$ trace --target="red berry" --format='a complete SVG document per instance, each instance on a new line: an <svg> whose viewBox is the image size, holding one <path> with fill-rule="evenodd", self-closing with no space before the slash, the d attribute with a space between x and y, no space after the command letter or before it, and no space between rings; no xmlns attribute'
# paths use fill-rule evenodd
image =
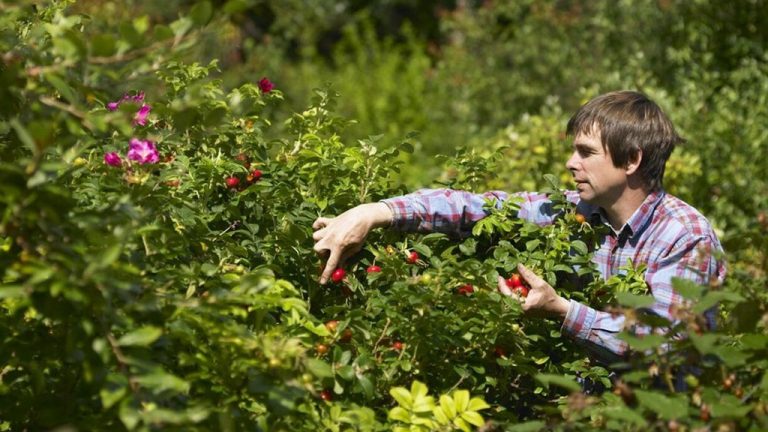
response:
<svg viewBox="0 0 768 432"><path fill-rule="evenodd" d="M497 357L505 357L507 356L506 352L503 347L497 346L496 346L494 350L495 353Z"/></svg>
<svg viewBox="0 0 768 432"><path fill-rule="evenodd" d="M335 332L338 326L338 321L336 320L331 320L325 323L325 327L331 332Z"/></svg>
<svg viewBox="0 0 768 432"><path fill-rule="evenodd" d="M316 352L321 355L322 355L328 352L329 348L327 345L323 344L317 344L315 348Z"/></svg>
<svg viewBox="0 0 768 432"><path fill-rule="evenodd" d="M470 284L465 284L458 289L458 294L468 295L474 292L474 287Z"/></svg>
<svg viewBox="0 0 768 432"><path fill-rule="evenodd" d="M349 342L352 338L353 334L352 330L350 328L346 328L342 333L341 337L339 339L340 342L345 343Z"/></svg>
<svg viewBox="0 0 768 432"><path fill-rule="evenodd" d="M381 272L381 267L377 265L370 265L366 270L367 273L376 273Z"/></svg>
<svg viewBox="0 0 768 432"><path fill-rule="evenodd" d="M338 268L332 273L331 280L336 283L341 282L344 278L346 274L345 270L341 268Z"/></svg>
<svg viewBox="0 0 768 432"><path fill-rule="evenodd" d="M331 401L333 400L333 396L331 392L328 390L324 390L320 392L320 398L325 401Z"/></svg>
<svg viewBox="0 0 768 432"><path fill-rule="evenodd" d="M417 252L413 251L412 251L407 258L407 262L410 264L415 264L419 259L419 255Z"/></svg>
<svg viewBox="0 0 768 432"><path fill-rule="evenodd" d="M524 285L522 280L519 274L512 274L509 279L506 280L507 285L510 287L514 288L523 287Z"/></svg>
<svg viewBox="0 0 768 432"><path fill-rule="evenodd" d="M404 344L400 341L396 341L392 343L392 348L395 350L400 351L404 348Z"/></svg>
<svg viewBox="0 0 768 432"><path fill-rule="evenodd" d="M262 176L262 172L260 170L256 169L257 170L253 170L248 176L248 179L249 183L254 183L258 181L259 181Z"/></svg>
<svg viewBox="0 0 768 432"><path fill-rule="evenodd" d="M228 188L236 188L239 184L239 179L235 177L228 177L226 180L226 184Z"/></svg>
<svg viewBox="0 0 768 432"><path fill-rule="evenodd" d="M520 286L520 287L513 288L512 291L516 293L520 296L523 297L527 297L529 290L528 288L524 286Z"/></svg>

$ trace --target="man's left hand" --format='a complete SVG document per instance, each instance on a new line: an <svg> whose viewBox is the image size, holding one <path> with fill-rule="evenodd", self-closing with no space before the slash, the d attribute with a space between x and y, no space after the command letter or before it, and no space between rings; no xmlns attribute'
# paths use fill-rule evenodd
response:
<svg viewBox="0 0 768 432"><path fill-rule="evenodd" d="M548 317L564 319L568 312L570 306L570 302L564 298L558 295L554 289L547 282L523 265L519 263L518 270L522 279L530 288L527 297L521 297L514 293L506 283L505 279L500 276L498 280L499 286L499 291L508 296L518 297L521 301L523 310L527 315Z"/></svg>

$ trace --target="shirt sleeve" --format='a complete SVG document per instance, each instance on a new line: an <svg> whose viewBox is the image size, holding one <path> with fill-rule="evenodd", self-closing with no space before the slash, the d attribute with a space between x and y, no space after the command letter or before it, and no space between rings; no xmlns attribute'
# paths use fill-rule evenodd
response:
<svg viewBox="0 0 768 432"><path fill-rule="evenodd" d="M487 200L495 200L496 208L500 208L502 204L508 197L507 193L500 191L492 191L481 194L447 189L421 189L411 194L382 200L389 207L393 214L392 227L401 231L414 232L441 232L463 236L469 235L474 224L479 220L487 216L489 212L484 208Z"/></svg>
<svg viewBox="0 0 768 432"><path fill-rule="evenodd" d="M717 240L709 237L699 237L683 236L674 244L666 255L657 260L649 262L645 277L655 301L650 311L674 323L676 319L673 312L674 306L680 304L683 299L672 287L672 278L688 279L699 284L706 284L715 279L722 281L725 275L725 267L712 252L721 249ZM628 344L616 336L625 329L626 320L624 316L596 310L581 303L571 300L570 307L562 326L564 333L569 334L582 344L599 359L609 363L621 360L628 353ZM648 326L634 325L628 330L639 336L649 334L651 330Z"/></svg>
<svg viewBox="0 0 768 432"><path fill-rule="evenodd" d="M447 189L421 189L411 194L382 200L389 207L393 214L392 227L401 231L414 232L442 232L456 234L463 236L469 235L474 224L489 214L484 205L488 199L496 200L496 208L500 208L503 202L512 197L520 198L520 209L517 216L541 226L551 224L557 215L553 208L552 203L546 194L531 192L522 192L511 194L501 191L492 191L481 194ZM578 202L578 193L570 191L565 193L570 201Z"/></svg>

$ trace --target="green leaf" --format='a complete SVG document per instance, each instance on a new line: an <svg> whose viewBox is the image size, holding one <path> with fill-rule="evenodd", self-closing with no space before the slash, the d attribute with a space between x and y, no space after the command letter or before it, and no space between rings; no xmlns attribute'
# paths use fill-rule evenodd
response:
<svg viewBox="0 0 768 432"><path fill-rule="evenodd" d="M7 285L0 287L0 299L19 297L23 297L26 295L23 286L11 286Z"/></svg>
<svg viewBox="0 0 768 432"><path fill-rule="evenodd" d="M580 385L571 378L564 376L553 374L537 374L535 377L536 380L540 382L548 388L552 384L559 386L568 390L574 392L580 391Z"/></svg>
<svg viewBox="0 0 768 432"><path fill-rule="evenodd" d="M633 410L624 406L617 405L608 407L602 412L608 417L614 419L619 420L623 422L633 423L639 426L644 426L647 422L640 414Z"/></svg>
<svg viewBox="0 0 768 432"><path fill-rule="evenodd" d="M192 21L198 26L203 26L209 22L211 18L213 10L211 3L208 1L200 1L191 8L189 15Z"/></svg>
<svg viewBox="0 0 768 432"><path fill-rule="evenodd" d="M99 395L104 409L108 409L121 400L128 392L127 379L124 375L111 373L108 376L104 387L100 390Z"/></svg>
<svg viewBox="0 0 768 432"><path fill-rule="evenodd" d="M616 292L616 298L619 303L624 306L632 308L646 308L652 306L655 302L654 297L645 295L639 295L627 292Z"/></svg>
<svg viewBox="0 0 768 432"><path fill-rule="evenodd" d="M466 411L469 403L470 395L469 391L465 390L456 390L453 394L453 398L455 406L456 412L461 412Z"/></svg>
<svg viewBox="0 0 768 432"><path fill-rule="evenodd" d="M305 361L305 365L308 371L317 377L322 378L329 378L333 377L333 370L331 366L327 363L319 359L309 358Z"/></svg>
<svg viewBox="0 0 768 432"><path fill-rule="evenodd" d="M575 250L579 255L586 255L588 252L588 248L586 244L582 241L580 240L576 240L572 242L571 243L571 248Z"/></svg>
<svg viewBox="0 0 768 432"><path fill-rule="evenodd" d="M652 334L640 336L636 336L626 333L619 333L618 338L627 342L632 349L639 351L643 351L656 348L665 343L666 339L660 335Z"/></svg>
<svg viewBox="0 0 768 432"><path fill-rule="evenodd" d="M478 427L483 426L484 422L485 424L483 417L479 413L472 411L466 411L461 413L461 417L466 421L471 424Z"/></svg>
<svg viewBox="0 0 768 432"><path fill-rule="evenodd" d="M469 411L478 411L486 409L491 407L489 406L483 399L475 397L470 400L467 409Z"/></svg>
<svg viewBox="0 0 768 432"><path fill-rule="evenodd" d="M456 408L454 404L454 400L448 395L441 395L439 401L440 406L445 413L448 417L448 418L452 419L456 416L457 412Z"/></svg>
<svg viewBox="0 0 768 432"><path fill-rule="evenodd" d="M370 379L364 375L358 375L358 382L367 398L372 398L374 395L374 386Z"/></svg>
<svg viewBox="0 0 768 432"><path fill-rule="evenodd" d="M145 375L136 376L135 379L140 385L151 389L153 393L157 394L168 391L185 394L189 392L190 384L184 380L172 374L159 370L152 373Z"/></svg>
<svg viewBox="0 0 768 432"><path fill-rule="evenodd" d="M439 424L449 424L451 420L450 421L451 418L442 406L437 406L439 407L435 407L433 411L433 415L436 419Z"/></svg>
<svg viewBox="0 0 768 432"><path fill-rule="evenodd" d="M117 42L115 38L112 34L105 33L103 34L97 34L91 38L91 52L93 56L102 57L108 57L114 55L116 51Z"/></svg>
<svg viewBox="0 0 768 432"><path fill-rule="evenodd" d="M515 424L505 430L508 432L536 432L546 430L546 423L542 421L529 421L527 422Z"/></svg>
<svg viewBox="0 0 768 432"><path fill-rule="evenodd" d="M118 345L123 346L147 346L156 341L162 334L162 329L152 326L145 326L124 335L118 340Z"/></svg>
<svg viewBox="0 0 768 432"><path fill-rule="evenodd" d="M421 398L427 395L428 389L426 385L417 380L413 380L411 388L411 394L414 400Z"/></svg>
<svg viewBox="0 0 768 432"><path fill-rule="evenodd" d="M668 420L675 419L686 416L688 403L680 399L668 397L658 393L641 390L636 390L635 393L640 404L645 407L658 414L659 416Z"/></svg>
<svg viewBox="0 0 768 432"><path fill-rule="evenodd" d="M726 300L730 302L741 302L745 300L742 296L734 292L726 291L710 291L692 309L694 313L701 314L713 307L718 303Z"/></svg>
<svg viewBox="0 0 768 432"><path fill-rule="evenodd" d="M391 409L388 414L388 418L394 420L400 421L406 423L410 423L410 415L408 411L402 407L398 406Z"/></svg>
<svg viewBox="0 0 768 432"><path fill-rule="evenodd" d="M413 399L410 392L406 389L402 387L396 387L390 389L390 395L404 408L410 410L413 406Z"/></svg>

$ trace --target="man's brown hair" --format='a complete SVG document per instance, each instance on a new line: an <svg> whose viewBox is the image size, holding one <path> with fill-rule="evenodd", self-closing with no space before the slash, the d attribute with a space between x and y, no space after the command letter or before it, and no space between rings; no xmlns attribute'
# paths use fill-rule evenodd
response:
<svg viewBox="0 0 768 432"><path fill-rule="evenodd" d="M676 132L672 123L659 106L642 93L631 91L616 91L599 96L584 104L569 120L566 132L568 136L575 136L581 133L587 134L598 133L604 148L608 150L616 167L624 167L642 151L642 159L638 171L651 192L661 188L665 169L665 165L676 145L685 142Z"/></svg>

